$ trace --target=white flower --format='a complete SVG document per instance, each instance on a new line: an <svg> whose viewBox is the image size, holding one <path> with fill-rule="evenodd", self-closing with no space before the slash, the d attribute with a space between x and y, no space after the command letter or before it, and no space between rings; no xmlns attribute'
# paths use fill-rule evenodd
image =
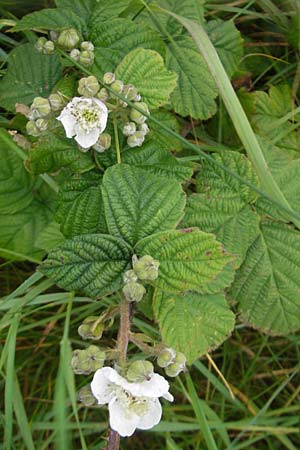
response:
<svg viewBox="0 0 300 450"><path fill-rule="evenodd" d="M169 401L173 401L173 397L169 392L169 384L166 379L158 374L153 373L149 380L141 382L130 382L118 374L115 369L109 367L105 367L95 372L91 385L92 392L99 404L108 404L111 428L119 433L122 437L131 436L134 432L136 428L143 429L149 429L158 424L161 418L162 412L162 408L158 398L163 397Z"/></svg>
<svg viewBox="0 0 300 450"><path fill-rule="evenodd" d="M108 110L106 106L103 102L96 98L74 97L71 102L70 101L57 118L63 125L65 129L66 135L69 139L75 136L75 139L82 148L87 149L96 143L101 133L105 130L108 116Z"/></svg>

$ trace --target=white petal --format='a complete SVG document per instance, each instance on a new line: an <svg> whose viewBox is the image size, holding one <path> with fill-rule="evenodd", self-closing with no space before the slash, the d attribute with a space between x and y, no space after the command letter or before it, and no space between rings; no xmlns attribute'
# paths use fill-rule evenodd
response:
<svg viewBox="0 0 300 450"><path fill-rule="evenodd" d="M140 420L138 425L137 428L146 430L151 428L158 424L160 422L162 414L162 408L160 403L158 399L153 399L155 400L149 400L150 406L149 404L150 408L149 410L145 415L141 416L140 415Z"/></svg>
<svg viewBox="0 0 300 450"><path fill-rule="evenodd" d="M75 117L71 114L67 107L65 107L61 113L57 118L62 124L64 127L66 134L67 138L72 138L75 134L75 129L76 121Z"/></svg>
<svg viewBox="0 0 300 450"><path fill-rule="evenodd" d="M99 99L93 98L93 100L102 111L102 113L100 116L100 126L99 128L101 134L105 129L107 124L108 114L108 110L105 104L101 101Z"/></svg>
<svg viewBox="0 0 300 450"><path fill-rule="evenodd" d="M110 416L109 419L111 428L119 433L123 437L131 436L134 432L138 425L141 418L135 414L127 409L117 398L109 403L109 412Z"/></svg>
<svg viewBox="0 0 300 450"><path fill-rule="evenodd" d="M167 393L163 395L163 399L164 398L169 401L172 402L174 401L174 398L172 394L168 392Z"/></svg>
<svg viewBox="0 0 300 450"><path fill-rule="evenodd" d="M99 404L105 404L110 402L115 397L115 393L113 391L111 387L110 376L110 372L115 370L109 367L103 367L105 368L98 369L95 373L93 379L91 383L91 390L94 396L97 400Z"/></svg>
<svg viewBox="0 0 300 450"><path fill-rule="evenodd" d="M88 133L78 127L76 127L76 134L75 139L81 147L86 148L86 149L94 145L97 141L99 137L100 133L100 132L99 128L94 129L92 130Z"/></svg>
<svg viewBox="0 0 300 450"><path fill-rule="evenodd" d="M153 398L163 396L167 394L169 390L169 384L165 378L158 374L154 373L151 377L151 379L140 383L127 383L127 386L123 385L125 389L132 393L132 395L137 396L143 396Z"/></svg>

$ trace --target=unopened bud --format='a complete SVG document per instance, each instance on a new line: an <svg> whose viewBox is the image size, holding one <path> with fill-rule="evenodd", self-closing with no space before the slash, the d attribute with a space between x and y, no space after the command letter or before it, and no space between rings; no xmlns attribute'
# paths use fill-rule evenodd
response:
<svg viewBox="0 0 300 450"><path fill-rule="evenodd" d="M41 53L43 50L44 46L47 41L48 40L44 37L41 37L36 41L35 46L36 50Z"/></svg>
<svg viewBox="0 0 300 450"><path fill-rule="evenodd" d="M141 124L139 127L139 131L141 131L144 135L144 136L148 134L150 130L147 124L145 123Z"/></svg>
<svg viewBox="0 0 300 450"><path fill-rule="evenodd" d="M128 137L132 135L136 132L136 124L133 122L127 122L123 127L122 131L123 135L127 136Z"/></svg>
<svg viewBox="0 0 300 450"><path fill-rule="evenodd" d="M44 44L42 52L45 54L53 54L55 50L55 46L53 42L50 40L49 40Z"/></svg>
<svg viewBox="0 0 300 450"><path fill-rule="evenodd" d="M107 133L101 133L96 143L93 147L96 151L101 153L110 148L111 146L111 136Z"/></svg>
<svg viewBox="0 0 300 450"><path fill-rule="evenodd" d="M59 32L54 30L51 30L50 33L50 38L52 41L56 41L59 35Z"/></svg>
<svg viewBox="0 0 300 450"><path fill-rule="evenodd" d="M140 360L132 363L130 365L127 370L126 377L128 381L133 382L142 382L150 379L153 374L154 370L152 363L148 361L144 360Z"/></svg>
<svg viewBox="0 0 300 450"><path fill-rule="evenodd" d="M133 101L137 95L138 93L137 89L131 84L127 84L129 85L125 85L123 90L123 94L129 101Z"/></svg>
<svg viewBox="0 0 300 450"><path fill-rule="evenodd" d="M76 61L80 61L79 60L81 53L78 49L73 49L70 53L70 57Z"/></svg>
<svg viewBox="0 0 300 450"><path fill-rule="evenodd" d="M49 115L51 111L51 107L49 102L48 99L41 97L35 97L32 104L32 109L36 111L40 118L41 117L45 117Z"/></svg>
<svg viewBox="0 0 300 450"><path fill-rule="evenodd" d="M90 51L82 51L80 54L79 58L79 62L84 66L88 66L87 67L92 65L94 61L94 53Z"/></svg>
<svg viewBox="0 0 300 450"><path fill-rule="evenodd" d="M96 95L99 90L100 86L95 76L88 76L90 77L85 77L80 79L79 82L78 93L83 96L88 97L93 97Z"/></svg>
<svg viewBox="0 0 300 450"><path fill-rule="evenodd" d="M64 101L62 97L59 93L54 93L50 95L48 99L52 110L54 111L58 111L62 109L64 106Z"/></svg>
<svg viewBox="0 0 300 450"><path fill-rule="evenodd" d="M26 130L28 134L32 136L37 137L41 134L41 132L36 125L35 121L31 120L27 122L26 126Z"/></svg>
<svg viewBox="0 0 300 450"><path fill-rule="evenodd" d="M87 349L83 350L75 350L72 357L71 364L74 373L79 374L85 374L87 375L103 367L105 359L105 352L95 345L90 345Z"/></svg>
<svg viewBox="0 0 300 450"><path fill-rule="evenodd" d="M82 51L89 51L93 52L94 50L94 46L92 42L88 41L84 41L82 42L80 47Z"/></svg>
<svg viewBox="0 0 300 450"><path fill-rule="evenodd" d="M124 85L123 81L121 80L116 80L111 84L111 88L117 93L122 93L122 92Z"/></svg>
<svg viewBox="0 0 300 450"><path fill-rule="evenodd" d="M134 109L132 109L130 115L131 120L132 120L138 124L140 124L144 123L147 119L143 114L138 111ZM140 103L136 103L136 106L142 110L146 112L145 113L149 114L149 110L147 104L143 102L138 102Z"/></svg>
<svg viewBox="0 0 300 450"><path fill-rule="evenodd" d="M186 358L184 354L180 352L176 352L176 355L173 363L167 366L165 369L166 374L171 377L175 377L180 373L185 370L186 364Z"/></svg>
<svg viewBox="0 0 300 450"><path fill-rule="evenodd" d="M135 270L127 270L123 275L123 280L125 284L132 282L136 282L138 279L134 271Z"/></svg>
<svg viewBox="0 0 300 450"><path fill-rule="evenodd" d="M145 255L139 259L135 262L133 268L136 274L140 280L143 280L152 281L158 278L158 269L160 264L159 261L155 260L150 256L149 255Z"/></svg>
<svg viewBox="0 0 300 450"><path fill-rule="evenodd" d="M138 147L142 145L145 139L145 137L144 133L140 131L136 131L134 134L128 137L127 142L128 146L133 148L134 147Z"/></svg>
<svg viewBox="0 0 300 450"><path fill-rule="evenodd" d="M99 320L99 317L95 316L88 316L79 327L78 330L79 335L84 339L86 339L99 340L102 336L104 330L104 326L103 322Z"/></svg>
<svg viewBox="0 0 300 450"><path fill-rule="evenodd" d="M109 96L109 92L105 88L101 88L97 95L95 96L100 99L100 100L106 102L104 101L108 100Z"/></svg>
<svg viewBox="0 0 300 450"><path fill-rule="evenodd" d="M141 96L138 92L133 100L136 102L140 102L141 100Z"/></svg>
<svg viewBox="0 0 300 450"><path fill-rule="evenodd" d="M160 352L158 356L157 361L158 366L164 368L168 366L174 362L176 354L176 351L172 348L165 348Z"/></svg>
<svg viewBox="0 0 300 450"><path fill-rule="evenodd" d="M106 85L111 85L115 80L115 74L111 72L106 72L103 77L103 83L108 84Z"/></svg>
<svg viewBox="0 0 300 450"><path fill-rule="evenodd" d="M129 302L140 302L146 292L146 290L142 284L135 282L129 282L123 287L122 291L124 295L126 300Z"/></svg>
<svg viewBox="0 0 300 450"><path fill-rule="evenodd" d="M48 121L42 118L38 119L37 119L35 123L37 127L41 132L45 131L48 127Z"/></svg>
<svg viewBox="0 0 300 450"><path fill-rule="evenodd" d="M76 47L80 40L80 37L77 31L73 28L70 28L65 30L61 31L57 39L57 44L65 50L67 51L71 51L72 50Z"/></svg>
<svg viewBox="0 0 300 450"><path fill-rule="evenodd" d="M94 405L96 401L96 400L93 395L91 390L90 385L86 385L81 388L78 393L78 399L84 406L89 407Z"/></svg>

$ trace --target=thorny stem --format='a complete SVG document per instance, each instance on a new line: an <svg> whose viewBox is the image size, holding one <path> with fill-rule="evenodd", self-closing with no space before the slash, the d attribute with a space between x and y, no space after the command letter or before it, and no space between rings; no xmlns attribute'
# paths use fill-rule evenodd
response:
<svg viewBox="0 0 300 450"><path fill-rule="evenodd" d="M117 341L118 363L121 367L125 366L130 332L130 316L131 304L125 300L125 299L122 295L120 305L120 323ZM108 442L106 450L119 450L120 441L120 437L118 433L110 428L109 433Z"/></svg>

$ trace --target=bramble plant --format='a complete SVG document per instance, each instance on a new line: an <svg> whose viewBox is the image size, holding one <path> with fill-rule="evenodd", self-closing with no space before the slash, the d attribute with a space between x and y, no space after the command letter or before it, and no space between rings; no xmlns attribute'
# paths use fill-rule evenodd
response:
<svg viewBox="0 0 300 450"><path fill-rule="evenodd" d="M68 322L74 295L83 296L98 305L92 315L86 314L79 327L67 365L74 373L85 377L78 390L78 401L87 408L108 404L109 420L108 450L118 450L120 438L131 436L136 429L149 430L161 421L163 399L173 402L172 381L196 360L222 344L234 329L236 315L246 324L271 334L287 334L300 329L300 246L298 208L294 178L299 175L299 157L281 155L280 146L295 154L299 140L294 125L287 134L280 119L288 113L280 100L290 97L289 86L280 85L267 92L241 93L239 98L226 84L237 70L243 51L242 36L231 21L205 21L203 2L158 1L155 6L123 0L107 2L56 0L57 7L28 14L13 24L12 32L34 31L29 42L18 46L8 56L8 68L0 87L0 105L14 117L0 129L2 164L0 170L1 256L39 263L36 282L44 277L48 287L55 285L69 292ZM211 118L211 134L215 133L218 91L227 105L230 101L238 107L233 114L228 145L213 144L201 132L200 123ZM157 333L134 331L133 319L141 316L157 324ZM275 143L272 139L274 114L283 128ZM115 320L119 320L118 334L108 341L106 334ZM204 48L207 42L216 49L209 60ZM193 126L180 133L186 126L185 117L191 117ZM239 116L240 100L248 115ZM185 139L192 131L195 141Z"/></svg>

